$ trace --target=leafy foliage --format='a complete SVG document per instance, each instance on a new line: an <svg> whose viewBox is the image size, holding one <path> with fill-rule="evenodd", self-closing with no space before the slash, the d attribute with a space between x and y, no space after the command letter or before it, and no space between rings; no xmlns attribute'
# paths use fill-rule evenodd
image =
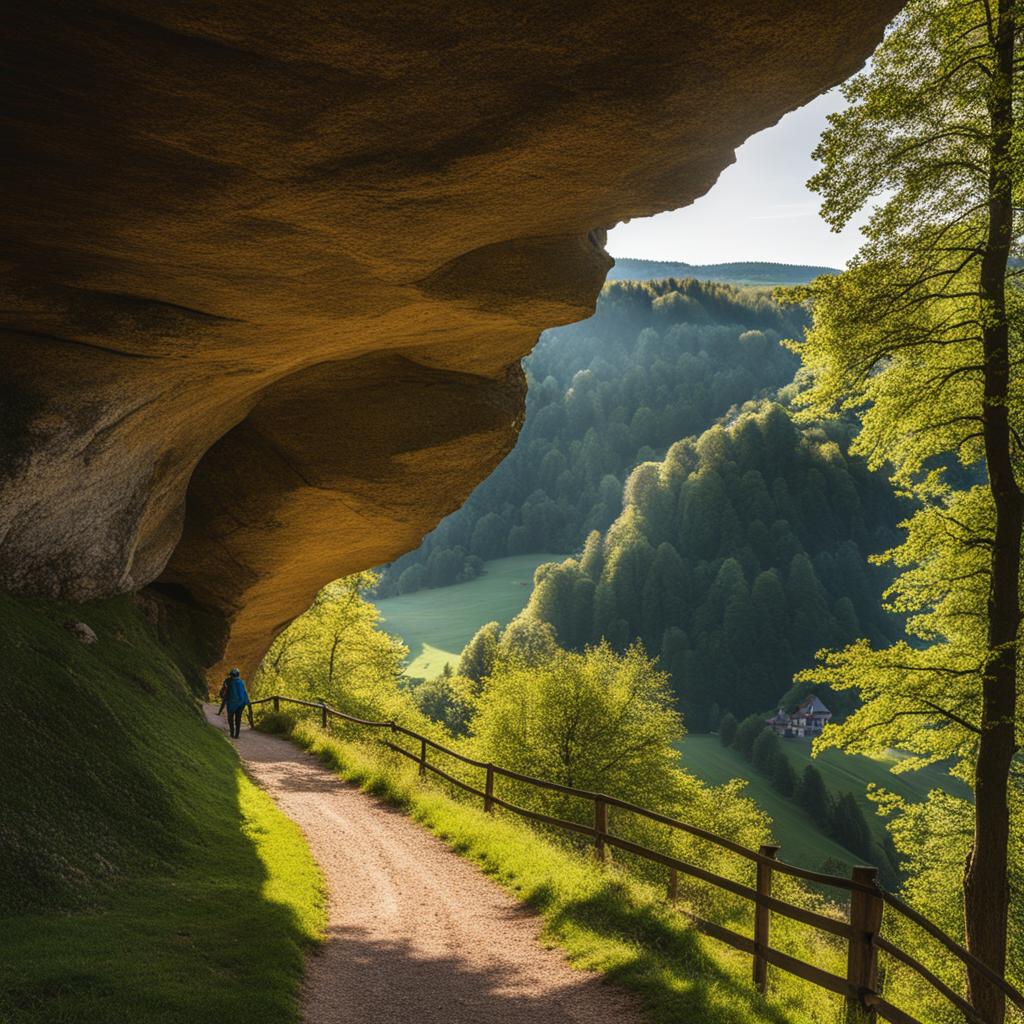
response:
<svg viewBox="0 0 1024 1024"><path fill-rule="evenodd" d="M274 641L254 680L255 691L279 693L310 700L323 700L342 711L360 718L397 721L410 727L429 722L398 681L407 649L395 638L377 628L381 615L364 595L376 585L377 575L366 571L335 581L321 590L310 609L287 627Z"/></svg>
<svg viewBox="0 0 1024 1024"><path fill-rule="evenodd" d="M453 673L449 670L432 679L421 682L412 689L412 698L416 705L427 718L442 725L451 736L465 736L476 710L476 686L473 679Z"/></svg>
<svg viewBox="0 0 1024 1024"><path fill-rule="evenodd" d="M874 197L880 200L866 230L867 241L846 272L794 292L810 304L814 327L795 345L808 371L809 386L798 398L813 418L834 413L857 416L860 428L852 447L923 504L907 524L906 541L885 557L903 572L887 593L890 605L908 616L906 639L885 647L864 639L830 652L803 679L859 690L865 703L847 722L826 730L818 745L872 751L891 744L914 752L907 769L951 756L961 777L975 786L974 809L936 794L925 809L898 816L892 825L897 847L932 881L909 889L923 911L948 910L948 891L962 891L964 935L969 948L996 970L1019 974L1024 902L1008 880L1019 874L1021 787L1022 696L1019 681L1024 400L1024 293L1020 286L1024 198L1024 78L1021 73L1022 10L1014 0L911 0L865 71L842 87L850 106L832 118L816 154L823 166L810 184L824 197L823 214L838 230ZM973 837L956 865L942 855L946 881L933 889L936 869L923 867L918 850L934 847L945 827L941 810L959 825L974 816ZM973 971L968 992L981 1017L1002 1021L1004 997ZM949 472L957 462L971 474Z"/></svg>
<svg viewBox="0 0 1024 1024"><path fill-rule="evenodd" d="M732 746L735 739L738 727L738 723L736 719L732 714L727 712L719 722L718 731L720 741L723 746Z"/></svg>
<svg viewBox="0 0 1024 1024"><path fill-rule="evenodd" d="M659 672L637 647L619 656L605 643L578 653L559 650L538 665L514 658L499 662L483 689L473 727L476 748L486 760L568 786L607 793L651 806L672 798L678 757L672 745L683 736L682 726L664 673Z"/></svg>

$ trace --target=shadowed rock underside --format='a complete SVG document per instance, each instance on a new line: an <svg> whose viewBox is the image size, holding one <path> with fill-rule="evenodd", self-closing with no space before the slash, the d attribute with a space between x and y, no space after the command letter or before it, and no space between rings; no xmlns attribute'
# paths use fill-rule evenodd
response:
<svg viewBox="0 0 1024 1024"><path fill-rule="evenodd" d="M278 629L306 607L324 581L398 556L459 504L513 445L522 414L525 383L518 364L543 328L589 316L610 261L602 248L604 227L685 204L707 191L743 139L852 73L869 54L898 5L890 0L803 0L562 5L532 2L349 3L15 2L4 21L5 265L0 348L0 586L18 593L84 599L137 589L156 581L226 615L231 659L251 668Z"/></svg>

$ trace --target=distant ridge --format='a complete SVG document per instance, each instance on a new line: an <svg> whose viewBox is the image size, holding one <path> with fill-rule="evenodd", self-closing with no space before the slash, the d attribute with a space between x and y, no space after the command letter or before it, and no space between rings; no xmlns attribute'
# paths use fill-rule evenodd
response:
<svg viewBox="0 0 1024 1024"><path fill-rule="evenodd" d="M834 275L840 272L837 268L821 266L808 266L756 261L701 265L694 265L683 262L659 261L623 258L617 259L606 280L637 280L642 281L669 278L693 278L706 281L718 281L741 285L786 285L807 283L821 275Z"/></svg>

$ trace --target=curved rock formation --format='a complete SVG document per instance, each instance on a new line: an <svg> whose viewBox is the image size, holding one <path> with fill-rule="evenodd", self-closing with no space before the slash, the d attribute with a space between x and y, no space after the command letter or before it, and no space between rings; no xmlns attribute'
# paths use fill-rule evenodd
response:
<svg viewBox="0 0 1024 1024"><path fill-rule="evenodd" d="M21 593L88 598L139 588L159 578L225 613L232 624L230 656L251 665L276 629L305 607L323 581L401 554L460 502L513 444L524 401L518 362L544 327L588 316L608 265L601 227L687 203L707 190L744 139L852 72L866 58L898 4L892 0L754 0L563 4L444 0L417 4L132 0L72 4L27 0L9 7L5 23L5 262L0 397L0 585Z"/></svg>

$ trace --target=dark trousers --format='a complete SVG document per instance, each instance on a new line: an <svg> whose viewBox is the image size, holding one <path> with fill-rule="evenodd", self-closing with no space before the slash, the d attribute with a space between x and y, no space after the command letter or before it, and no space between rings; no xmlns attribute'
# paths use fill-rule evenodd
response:
<svg viewBox="0 0 1024 1024"><path fill-rule="evenodd" d="M228 719L230 734L233 738L239 736L244 705L234 710L228 709Z"/></svg>

